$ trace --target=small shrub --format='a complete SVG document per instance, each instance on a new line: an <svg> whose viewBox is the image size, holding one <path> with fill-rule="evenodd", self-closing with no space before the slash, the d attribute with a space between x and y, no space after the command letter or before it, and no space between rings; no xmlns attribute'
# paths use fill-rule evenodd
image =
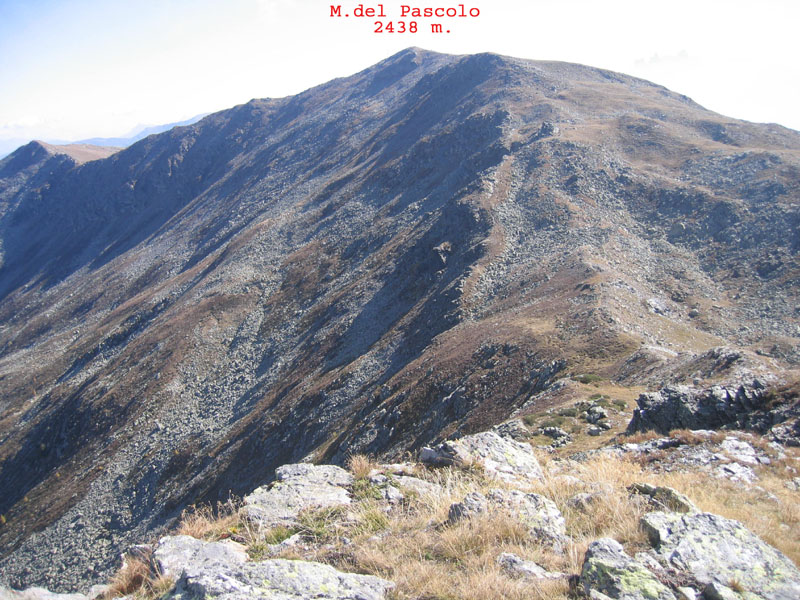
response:
<svg viewBox="0 0 800 600"><path fill-rule="evenodd" d="M540 426L544 428L545 427L561 427L566 421L565 417L557 416L546 420L546 421L542 422Z"/></svg>
<svg viewBox="0 0 800 600"><path fill-rule="evenodd" d="M570 407L559 410L557 414L564 417L577 417L578 413L577 407Z"/></svg>
<svg viewBox="0 0 800 600"><path fill-rule="evenodd" d="M264 560L270 557L270 552L269 545L265 542L257 542L250 545L247 549L247 553L251 561L255 562Z"/></svg>
<svg viewBox="0 0 800 600"><path fill-rule="evenodd" d="M112 578L109 584L109 588L102 597L107 600L124 596L136 599L149 600L159 598L174 587L174 581L170 578L155 574L151 570L149 562L141 559L128 557L123 566Z"/></svg>
<svg viewBox="0 0 800 600"><path fill-rule="evenodd" d="M382 494L379 488L366 479L356 479L353 484L352 493L354 498L359 501L372 500L378 500L382 498Z"/></svg>
<svg viewBox="0 0 800 600"><path fill-rule="evenodd" d="M583 384L589 384L596 383L601 381L605 378L595 374L582 374L575 377L574 379Z"/></svg>
<svg viewBox="0 0 800 600"><path fill-rule="evenodd" d="M736 579L730 579L727 585L731 590L737 593L743 593L745 590L744 586Z"/></svg>
<svg viewBox="0 0 800 600"><path fill-rule="evenodd" d="M380 507L372 503L363 506L357 515L358 521L355 531L358 534L373 534L389 528L390 522L386 514L382 511Z"/></svg>
<svg viewBox="0 0 800 600"><path fill-rule="evenodd" d="M349 457L346 464L347 468L355 479L368 479L372 471L377 468L377 464L374 460L367 456L362 454L356 454Z"/></svg>
<svg viewBox="0 0 800 600"><path fill-rule="evenodd" d="M623 400L619 399L615 399L611 401L613 402L612 403L617 409L622 410L627 410L627 403Z"/></svg>
<svg viewBox="0 0 800 600"><path fill-rule="evenodd" d="M328 507L304 510L298 516L298 533L316 542L324 542L334 539L337 535L337 530L339 522L344 514L344 508L340 506Z"/></svg>
<svg viewBox="0 0 800 600"><path fill-rule="evenodd" d="M538 421L539 415L533 414L523 415L522 419L525 424L530 427L534 427Z"/></svg>
<svg viewBox="0 0 800 600"><path fill-rule="evenodd" d="M262 534L262 539L265 544L272 545L278 544L291 537L295 533L294 529L279 525L268 530Z"/></svg>
<svg viewBox="0 0 800 600"><path fill-rule="evenodd" d="M238 512L241 503L235 499L231 499L224 503L217 503L216 511L212 505L194 505L183 511L177 533L181 535L188 535L195 538L208 541L217 540L238 533L241 524Z"/></svg>

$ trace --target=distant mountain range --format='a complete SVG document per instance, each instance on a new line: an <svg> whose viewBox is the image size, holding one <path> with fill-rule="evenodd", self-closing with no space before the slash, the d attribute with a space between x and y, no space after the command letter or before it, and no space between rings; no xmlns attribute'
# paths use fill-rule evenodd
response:
<svg viewBox="0 0 800 600"><path fill-rule="evenodd" d="M666 382L777 381L797 371L800 360L800 133L779 126L746 123L710 112L686 97L635 77L574 64L523 60L490 54L452 56L410 48L350 77L337 79L289 98L256 100L141 140L105 158L83 161L57 147L31 142L0 161L0 512L0 583L70 590L103 580L126 545L156 535L190 503L246 493L272 476L277 465L305 460L341 463L355 451L395 460L437 441L486 429L514 414L539 413L564 401L564 379L609 380L639 391Z"/></svg>
<svg viewBox="0 0 800 600"><path fill-rule="evenodd" d="M197 122L209 113L204 113L183 121L163 125L149 126L140 125L135 128L126 136L110 138L93 138L75 141L52 140L48 143L54 145L71 145L75 144L122 148L130 145L150 135L164 132L176 126L186 126ZM16 149L30 141L21 139L13 139L11 140L0 140L0 159L5 157Z"/></svg>

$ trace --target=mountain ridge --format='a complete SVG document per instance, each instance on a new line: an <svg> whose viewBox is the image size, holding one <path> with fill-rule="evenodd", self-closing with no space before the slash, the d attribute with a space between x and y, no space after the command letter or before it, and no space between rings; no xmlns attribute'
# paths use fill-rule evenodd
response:
<svg viewBox="0 0 800 600"><path fill-rule="evenodd" d="M395 457L447 437L486 429L516 412L539 408L569 374L589 373L639 386L664 380L784 379L798 368L797 282L800 213L794 200L800 185L800 133L726 119L654 84L588 67L526 61L493 55L450 56L409 48L359 73L280 100L255 100L144 140L105 159L76 165L66 157L14 154L0 162L0 320L0 486L14 491L0 505L9 522L0 531L5 576L60 585L107 574L116 548L172 521L189 502L251 491L281 464L310 459L341 463L353 451ZM30 531L51 542L64 535L78 512L93 523L43 566ZM708 354L723 346L734 346L738 358L717 364Z"/></svg>

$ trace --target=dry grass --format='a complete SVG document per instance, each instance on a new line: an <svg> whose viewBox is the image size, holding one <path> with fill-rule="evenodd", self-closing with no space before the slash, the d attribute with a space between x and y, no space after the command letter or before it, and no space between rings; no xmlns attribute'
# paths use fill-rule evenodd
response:
<svg viewBox="0 0 800 600"><path fill-rule="evenodd" d="M367 457L353 456L347 465L364 488L349 509L318 509L302 512L299 527L258 530L239 517L238 503L228 502L213 509L199 507L186 512L178 532L206 539L230 537L247 545L252 560L270 557L270 546L297 532L304 536L304 544L288 548L280 554L283 558L317 560L347 571L371 574L396 582L392 600L479 600L522 599L561 600L571 598L567 579L542 582L513 578L497 564L497 556L505 551L571 576L580 573L587 545L600 537L613 537L632 554L648 546L639 520L651 508L643 496L628 494L627 487L638 482L670 486L687 495L699 508L739 521L795 561L800 563L800 504L784 485L788 470L777 462L759 469L759 489L745 487L701 473L683 472L656 473L637 462L600 454L582 462L559 459L553 454L538 453L545 475L542 481L522 486L522 490L541 494L555 502L564 516L571 541L561 555L531 538L526 527L511 515L498 509L454 524L447 524L448 508L471 491L486 493L493 487L513 487L488 478L484 470L447 468L423 472L425 478L439 486L437 492L409 495L402 504L389 508L370 492L368 475L380 466ZM152 600L162 584L153 580L145 564L132 565L115 579L116 595L135 590L136 598ZM577 493L593 493L590 503L582 506L569 502ZM679 431L671 435L687 439L695 434ZM786 462L797 460L790 452Z"/></svg>
<svg viewBox="0 0 800 600"><path fill-rule="evenodd" d="M669 431L669 437L679 441L684 444L692 446L699 445L708 442L719 444L726 438L726 433L722 432L714 432L710 437L702 435L688 429L678 429Z"/></svg>
<svg viewBox="0 0 800 600"><path fill-rule="evenodd" d="M185 535L204 540L217 540L230 537L239 533L242 524L239 515L240 502L234 499L229 499L226 503L219 502L215 508L210 505L191 506L183 512L180 523L176 532L177 535Z"/></svg>
<svg viewBox="0 0 800 600"><path fill-rule="evenodd" d="M153 573L149 561L129 557L123 566L113 577L109 584L109 588L102 597L107 600L125 596L137 600L150 600L161 597L174 586L174 581L170 578Z"/></svg>
<svg viewBox="0 0 800 600"><path fill-rule="evenodd" d="M346 466L355 479L368 479L373 470L377 469L379 466L377 462L372 458L362 454L354 454L348 458Z"/></svg>
<svg viewBox="0 0 800 600"><path fill-rule="evenodd" d="M619 440L622 443L629 443L638 444L657 439L664 437L664 436L655 431L650 430L645 432L640 432L621 436Z"/></svg>

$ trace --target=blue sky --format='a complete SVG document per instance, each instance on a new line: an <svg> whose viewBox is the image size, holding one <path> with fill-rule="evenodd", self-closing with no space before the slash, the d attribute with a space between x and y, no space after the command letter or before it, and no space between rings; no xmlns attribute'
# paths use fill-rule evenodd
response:
<svg viewBox="0 0 800 600"><path fill-rule="evenodd" d="M490 51L526 58L579 62L644 77L689 96L710 109L731 116L759 122L775 122L800 130L800 71L795 29L800 21L800 1L662 0L478 0L464 3L481 11L480 18L443 20L451 27L451 34L374 34L374 19L331 19L329 1L309 0L24 0L0 1L0 140L67 139L123 135L138 125L168 123L245 102L254 97L277 97L295 93L335 77L349 75L403 48L413 45L444 52L463 53ZM398 21L399 6L458 6L459 2L382 2L391 20ZM341 2L346 12L360 2ZM427 30L428 21L420 20L421 30Z"/></svg>

